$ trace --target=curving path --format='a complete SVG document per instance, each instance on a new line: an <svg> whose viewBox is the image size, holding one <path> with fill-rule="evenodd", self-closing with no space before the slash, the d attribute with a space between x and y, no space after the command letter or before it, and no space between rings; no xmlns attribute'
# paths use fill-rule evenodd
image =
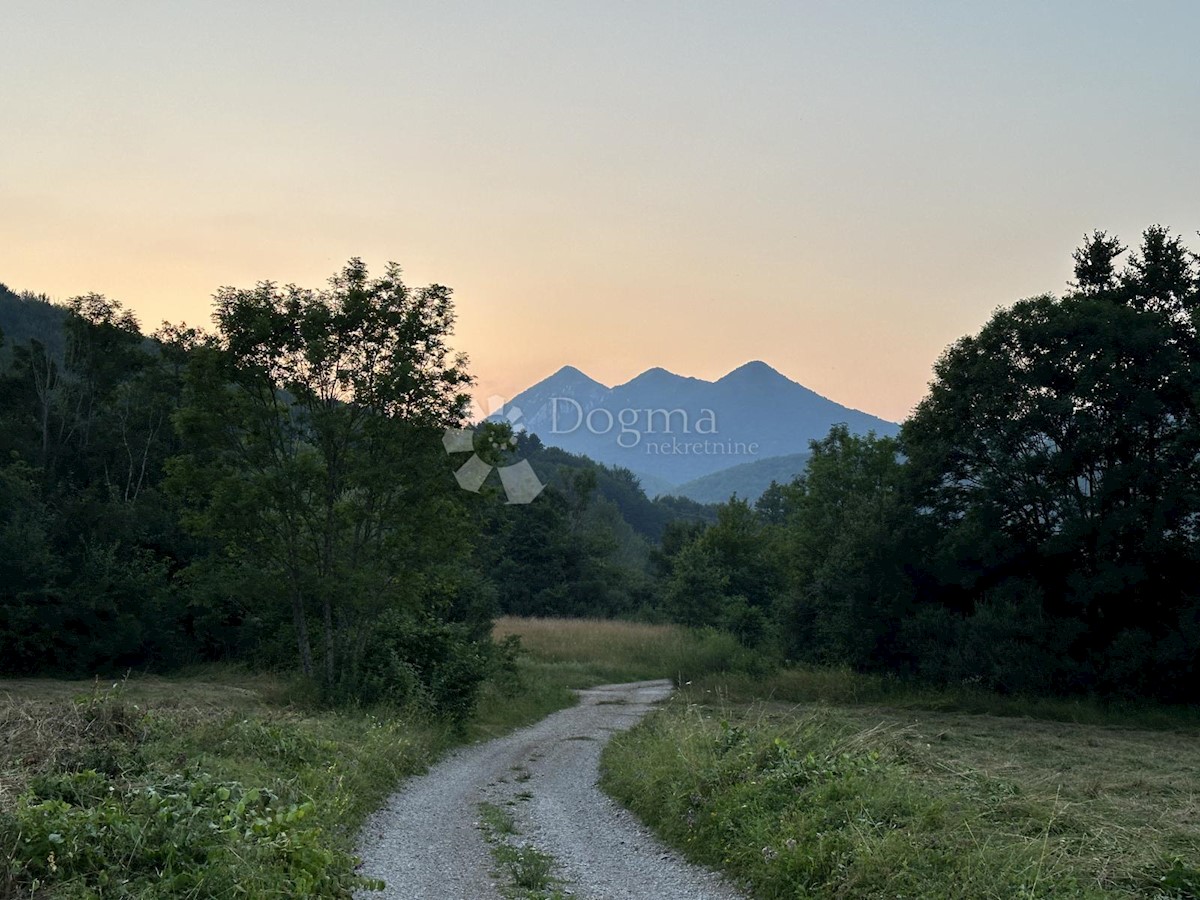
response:
<svg viewBox="0 0 1200 900"><path fill-rule="evenodd" d="M362 874L387 881L388 891L364 893L362 897L444 900L499 900L503 896L488 844L479 826L479 804L489 802L511 813L518 833L513 839L552 856L563 893L592 900L738 900L745 897L716 874L690 864L658 842L639 821L596 788L600 750L613 732L628 729L671 693L670 681L652 681L598 687L580 692L580 704L505 737L457 751L421 777L414 778L365 824L360 840Z"/></svg>

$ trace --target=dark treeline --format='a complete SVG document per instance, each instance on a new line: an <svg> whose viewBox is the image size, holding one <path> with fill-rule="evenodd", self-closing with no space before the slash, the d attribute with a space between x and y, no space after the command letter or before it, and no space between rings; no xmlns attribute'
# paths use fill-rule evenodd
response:
<svg viewBox="0 0 1200 900"><path fill-rule="evenodd" d="M92 294L60 306L0 289L0 322L9 333L0 347L0 672L82 674L225 660L298 669L333 700L411 700L457 715L469 709L480 681L511 662L512 648L493 645L489 626L496 614L643 617L728 630L767 657L836 665L1011 692L1093 693L1194 701L1200 693L1200 592L1196 578L1200 517L1200 290L1195 257L1164 229L1155 227L1129 257L1115 239L1096 232L1075 255L1076 280L1065 297L1034 297L997 312L979 333L954 343L938 362L930 392L895 439L853 435L841 426L813 445L805 474L751 502L734 499L715 508L673 498L647 499L636 477L520 436L506 459L504 427L483 425L475 449L490 464L527 458L547 487L533 503L509 505L494 476L477 494L458 488L453 472L465 459L445 452L443 429L462 424L471 378L447 343L455 320L446 287L407 288L395 266L373 279L356 259L319 291L268 284L217 292L212 334L169 325L148 336L118 303Z"/></svg>
<svg viewBox="0 0 1200 900"><path fill-rule="evenodd" d="M653 605L647 563L654 542L674 517L711 518L712 511L687 501L650 502L629 472L610 470L522 437L517 452L529 457L548 486L534 504L510 507L493 479L478 494L461 490L452 473L465 460L446 455L443 429L463 424L470 384L465 361L447 348L454 320L450 292L444 287L408 288L394 266L376 279L355 259L320 292L265 283L248 290L222 289L216 296L213 333L169 325L148 336L120 303L92 294L63 305L0 288L0 495L0 673L83 675L222 660L298 668L332 700L414 700L455 715L466 711L482 678L510 662L511 649L493 646L489 628L496 613L632 615ZM496 441L480 439L481 455Z"/></svg>
<svg viewBox="0 0 1200 900"><path fill-rule="evenodd" d="M1193 702L1200 698L1200 308L1196 258L1164 228L1154 227L1119 269L1123 246L1097 232L1075 254L1075 280L1067 296L1030 298L997 312L978 334L958 340L938 361L931 390L895 439L853 436L840 427L815 444L805 475L789 485L773 485L753 507L737 500L721 507L716 526L674 526L662 543L663 601L679 621L721 624L749 642L775 646L792 659L911 675L941 683L967 683L1007 692L1100 693Z"/></svg>

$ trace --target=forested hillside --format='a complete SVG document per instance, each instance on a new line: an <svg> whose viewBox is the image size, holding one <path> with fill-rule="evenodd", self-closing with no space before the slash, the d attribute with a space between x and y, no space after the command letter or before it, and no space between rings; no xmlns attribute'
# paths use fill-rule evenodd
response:
<svg viewBox="0 0 1200 900"><path fill-rule="evenodd" d="M6 285L0 282L0 338L4 339L0 346L0 363L12 361L12 347L26 345L35 338L58 356L63 352L65 312L62 307L52 304L47 298L27 292L15 292Z"/></svg>

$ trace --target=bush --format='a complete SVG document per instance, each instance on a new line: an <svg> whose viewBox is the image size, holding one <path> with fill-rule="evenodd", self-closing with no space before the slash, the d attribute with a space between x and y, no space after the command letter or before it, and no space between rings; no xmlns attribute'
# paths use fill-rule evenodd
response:
<svg viewBox="0 0 1200 900"><path fill-rule="evenodd" d="M472 713L482 683L502 661L505 654L487 637L477 638L468 624L442 621L431 616L387 612L376 625L359 667L345 691L360 703L418 707L455 721L463 721Z"/></svg>

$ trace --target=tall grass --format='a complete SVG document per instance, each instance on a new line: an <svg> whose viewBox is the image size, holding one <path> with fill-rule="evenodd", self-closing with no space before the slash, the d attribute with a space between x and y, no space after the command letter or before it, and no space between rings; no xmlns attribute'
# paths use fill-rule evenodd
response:
<svg viewBox="0 0 1200 900"><path fill-rule="evenodd" d="M595 619L528 618L503 617L496 622L495 635L498 639L513 634L518 635L532 662L554 673L551 677L571 687L582 687L598 683L669 678L679 685L716 673L761 674L767 670L761 657L746 649L731 635L711 629L692 629L678 626Z"/></svg>

